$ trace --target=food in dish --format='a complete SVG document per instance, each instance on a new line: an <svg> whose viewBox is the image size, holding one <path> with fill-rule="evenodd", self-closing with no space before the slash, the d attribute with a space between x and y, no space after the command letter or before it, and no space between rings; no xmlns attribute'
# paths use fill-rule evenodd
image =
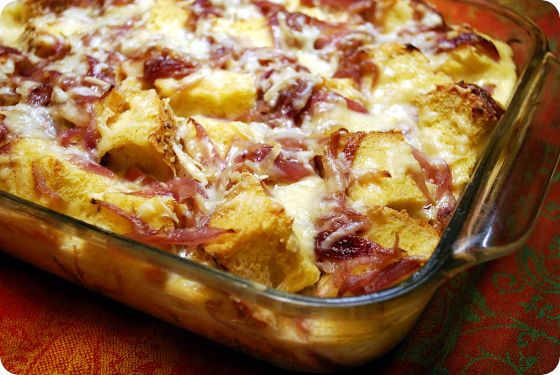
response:
<svg viewBox="0 0 560 375"><path fill-rule="evenodd" d="M45 0L14 2L3 11L0 55L1 115L0 188L86 222L280 290L324 297L352 296L373 292L399 283L421 267L431 255L485 145L485 140L503 114L517 78L509 46L464 26L449 26L432 6L419 0L384 1L340 0L271 1L77 0L67 2Z"/></svg>

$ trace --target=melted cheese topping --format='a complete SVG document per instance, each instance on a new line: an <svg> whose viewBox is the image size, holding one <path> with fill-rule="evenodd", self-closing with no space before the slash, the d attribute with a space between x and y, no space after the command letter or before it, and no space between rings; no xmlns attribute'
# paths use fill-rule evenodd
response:
<svg viewBox="0 0 560 375"><path fill-rule="evenodd" d="M425 108L421 99L463 80L486 88L505 106L517 80L509 46L464 27L447 26L439 13L419 0L385 1L363 13L353 11L352 1L345 8L315 0L315 6L305 6L296 0L253 1L136 0L79 7L62 5L58 2L22 0L5 7L0 23L0 131L2 147L23 139L40 139L50 145L48 153L61 154L67 161L74 154L94 164L80 167L115 181L115 189L134 194L134 205L125 198L112 208L115 221L127 221L137 230L143 230L134 217L166 219L153 222L160 231L206 226L251 175L252 187L262 187L260 202L270 200L284 208L293 232L289 240L275 233L288 250L309 262L314 260L316 240L324 220L347 203L365 217L371 209L371 197L350 198L348 191L358 182L367 185L364 190L387 195L386 207L403 209L404 214L436 225L436 182L411 152L412 148L452 165L454 193L459 194L481 149L472 146L471 133L460 130L478 126L469 110L457 117L458 131L451 144L443 139L441 128L428 126L442 111L459 109L452 96L438 108ZM359 166L352 165L355 154L364 153L359 142L353 148L344 143L364 135L396 134L369 154ZM332 247L340 239L358 233L364 225L360 222L334 229L326 243ZM41 202L56 195L35 169L34 183ZM329 137L341 129L341 150L328 155ZM458 33L479 42L448 47ZM346 202L333 204L333 178ZM109 192L97 192L90 197L103 201ZM318 273L315 265L304 268ZM495 119L483 125L492 128ZM4 166L0 175L9 176Z"/></svg>
<svg viewBox="0 0 560 375"><path fill-rule="evenodd" d="M314 223L316 219L317 209L321 201L326 195L326 189L324 181L318 177L309 177L291 185L279 186L274 187L273 197L281 203L285 208L288 215L294 219L293 224L293 230L299 242L300 246L308 256L313 257L315 245L315 241L318 231Z"/></svg>

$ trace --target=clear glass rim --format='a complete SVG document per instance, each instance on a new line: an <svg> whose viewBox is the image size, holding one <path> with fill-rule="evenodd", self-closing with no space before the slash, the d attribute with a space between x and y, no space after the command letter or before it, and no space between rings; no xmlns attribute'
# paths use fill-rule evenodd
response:
<svg viewBox="0 0 560 375"><path fill-rule="evenodd" d="M452 254L453 245L460 234L463 225L469 216L469 212L476 192L476 187L471 183L467 188L458 206L435 251L426 264L410 278L397 286L377 292L356 297L322 298L289 293L266 287L222 270L210 268L194 261L189 260L103 229L0 190L0 201L22 208L30 214L67 224L82 232L92 232L118 242L130 249L138 252L152 260L164 264L180 274L195 275L207 280L212 280L220 289L224 289L224 282L232 292L267 300L284 305L306 308L312 307L324 309L329 308L338 309L342 308L367 306L388 301L410 293L433 280L442 269ZM541 30L529 19L507 8L481 0L455 0L461 3L470 5L500 14L521 25L534 38L534 48L533 55L527 67L520 77L512 102L519 100L522 89L530 84L547 51L547 42ZM503 121L512 116L504 116L498 125L503 127ZM482 159L486 157L492 147L488 147ZM480 171L480 165L475 173L475 177Z"/></svg>

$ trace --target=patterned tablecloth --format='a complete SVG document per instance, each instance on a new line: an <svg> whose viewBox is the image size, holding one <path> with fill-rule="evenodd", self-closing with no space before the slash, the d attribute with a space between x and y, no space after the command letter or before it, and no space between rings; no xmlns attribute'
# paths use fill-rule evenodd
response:
<svg viewBox="0 0 560 375"><path fill-rule="evenodd" d="M407 339L388 355L357 372L403 374L432 372L438 374L472 373L521 374L543 374L551 372L558 364L560 357L560 169L558 169L548 198L533 235L526 245L510 256L473 269L453 279L440 289ZM267 374L282 372L253 359L176 328L51 276L0 253L0 359L9 371L19 374ZM533 16L551 39L551 46L555 51L560 33L560 23L551 6L546 12L540 7L527 7L527 3L534 4L537 0L512 1L503 0L499 2L536 10Z"/></svg>

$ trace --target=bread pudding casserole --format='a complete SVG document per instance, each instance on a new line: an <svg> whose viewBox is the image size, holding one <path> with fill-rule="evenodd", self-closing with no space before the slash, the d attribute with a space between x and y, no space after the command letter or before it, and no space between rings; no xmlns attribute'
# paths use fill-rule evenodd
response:
<svg viewBox="0 0 560 375"><path fill-rule="evenodd" d="M283 291L321 297L358 296L397 285L418 270L430 258L485 147L485 142L504 112L517 79L510 46L463 25L449 25L433 6L422 0L290 0L261 1L237 0L19 0L8 5L2 13L0 40L0 189L104 229Z"/></svg>

